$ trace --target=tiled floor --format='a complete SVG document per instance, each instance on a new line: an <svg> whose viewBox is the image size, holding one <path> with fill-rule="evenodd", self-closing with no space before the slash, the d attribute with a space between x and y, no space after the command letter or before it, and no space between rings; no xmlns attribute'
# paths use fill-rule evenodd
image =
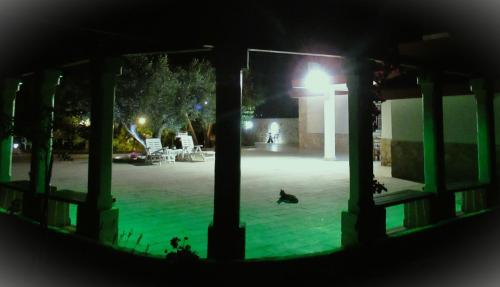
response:
<svg viewBox="0 0 500 287"><path fill-rule="evenodd" d="M318 154L290 152L270 152L244 149L242 157L241 210L241 221L246 224L246 258L275 257L301 255L332 250L340 246L340 214L347 206L349 179L348 161L344 160L334 161L324 161ZM144 166L125 164L113 164L113 194L117 199L116 206L119 210L120 245L134 248L139 252L162 255L172 236L189 237L189 244L202 257L206 257L208 227L213 215L213 182L214 160L205 162L178 162L171 164ZM84 158L68 162L55 162L52 184L60 188L86 191L88 160ZM390 169L375 163L375 176L391 190L419 188L421 184L390 178ZM28 179L29 161L16 160L13 166L13 175L15 179ZM388 211L388 228L402 225L402 207L395 207ZM278 194L281 188L299 198L299 204L277 204Z"/></svg>

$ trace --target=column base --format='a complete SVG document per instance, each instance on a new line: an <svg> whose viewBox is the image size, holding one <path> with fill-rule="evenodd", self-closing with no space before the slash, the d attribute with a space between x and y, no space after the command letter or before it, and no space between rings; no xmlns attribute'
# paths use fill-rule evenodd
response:
<svg viewBox="0 0 500 287"><path fill-rule="evenodd" d="M441 193L443 194L438 194L433 198L432 198L430 202L431 206L431 223L434 223L443 220L454 218L456 216L455 205L455 197L454 193Z"/></svg>
<svg viewBox="0 0 500 287"><path fill-rule="evenodd" d="M214 260L221 261L244 260L245 256L245 225L241 224L238 228L234 229L220 229L220 230L211 223L208 229L208 244L207 257Z"/></svg>
<svg viewBox="0 0 500 287"><path fill-rule="evenodd" d="M486 191L486 206L489 208L498 207L498 206L500 203L500 185L493 183Z"/></svg>
<svg viewBox="0 0 500 287"><path fill-rule="evenodd" d="M0 207L6 209L9 213L9 210L14 206L12 205L20 201L22 204L22 200L23 198L22 193L17 191L5 188L0 188ZM15 203L13 202L16 201Z"/></svg>
<svg viewBox="0 0 500 287"><path fill-rule="evenodd" d="M464 191L462 194L462 211L465 213L476 212L482 210L486 208L486 194L487 190L483 189L484 190L474 190Z"/></svg>
<svg viewBox="0 0 500 287"><path fill-rule="evenodd" d="M84 236L97 240L104 243L117 244L118 238L118 217L119 213L117 207L102 211L88 208L83 204L78 207L77 214L77 233Z"/></svg>
<svg viewBox="0 0 500 287"><path fill-rule="evenodd" d="M370 244L386 237L386 212L384 208L374 208L369 212L365 212L361 214L343 211L341 217L341 243L343 247Z"/></svg>
<svg viewBox="0 0 500 287"><path fill-rule="evenodd" d="M404 206L404 221L403 225L407 228L415 228L425 226L431 224L431 210L430 201L427 199L420 199L422 200L417 200L405 203Z"/></svg>

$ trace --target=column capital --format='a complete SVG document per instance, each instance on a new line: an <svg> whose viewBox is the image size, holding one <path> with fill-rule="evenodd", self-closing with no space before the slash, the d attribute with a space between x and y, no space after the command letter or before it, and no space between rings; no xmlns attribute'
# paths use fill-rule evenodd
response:
<svg viewBox="0 0 500 287"><path fill-rule="evenodd" d="M235 69L238 70L245 69L247 66L247 49L242 47L238 45L224 44L220 44L214 47L215 59L215 65L216 69L221 68Z"/></svg>
<svg viewBox="0 0 500 287"><path fill-rule="evenodd" d="M122 68L124 63L122 58L120 57L109 57L104 59L104 68L103 72L113 74L118 76L122 74Z"/></svg>
<svg viewBox="0 0 500 287"><path fill-rule="evenodd" d="M343 66L343 70L346 75L351 75L363 73L371 73L373 69L372 65L369 59L368 58L360 57L346 57Z"/></svg>
<svg viewBox="0 0 500 287"><path fill-rule="evenodd" d="M441 82L441 72L432 70L425 70L420 72L419 72L417 76L417 85L430 84L432 83Z"/></svg>
<svg viewBox="0 0 500 287"><path fill-rule="evenodd" d="M62 73L60 70L54 69L46 69L42 71L41 70L40 75L41 81L50 85L56 86L60 85L60 81L62 77Z"/></svg>
<svg viewBox="0 0 500 287"><path fill-rule="evenodd" d="M124 61L122 57L118 56L111 56L109 57L96 57L91 60L92 66L93 64L96 69L99 69L101 73L106 74L110 74L114 75L119 76L122 74L122 70L124 63Z"/></svg>
<svg viewBox="0 0 500 287"><path fill-rule="evenodd" d="M491 89L491 85L489 81L483 78L474 78L470 79L470 91L474 93L478 91L488 91Z"/></svg>
<svg viewBox="0 0 500 287"><path fill-rule="evenodd" d="M17 78L6 78L2 80L1 85L2 93L8 92L7 93L10 95L15 95L15 93L11 93L14 91L18 93L22 84L21 80Z"/></svg>

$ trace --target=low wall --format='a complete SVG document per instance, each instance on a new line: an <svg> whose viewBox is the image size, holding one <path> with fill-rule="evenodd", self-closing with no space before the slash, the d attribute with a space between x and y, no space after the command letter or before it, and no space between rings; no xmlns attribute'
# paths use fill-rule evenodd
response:
<svg viewBox="0 0 500 287"><path fill-rule="evenodd" d="M392 164L391 144L392 140L391 139L381 138L380 143L380 157L381 165L384 166L391 166Z"/></svg>
<svg viewBox="0 0 500 287"><path fill-rule="evenodd" d="M398 178L420 182L424 182L423 157L423 146L422 142L397 141L393 140L391 144L392 176ZM461 181L473 181L477 179L477 145L471 144L445 143L445 169L446 181L450 182ZM498 150L500 150L500 146L497 146L497 159L498 157ZM497 173L500 174L500 172L497 168Z"/></svg>
<svg viewBox="0 0 500 287"><path fill-rule="evenodd" d="M272 134L274 143L294 145L298 145L299 140L298 135L298 118L260 118L258 119L253 119L254 126L253 128L255 132L254 134L255 142L267 142L270 131ZM274 125L274 128L271 127Z"/></svg>
<svg viewBox="0 0 500 287"><path fill-rule="evenodd" d="M301 149L316 150L324 150L324 134L314 133L301 133L299 137L299 146ZM336 153L341 154L348 154L349 150L349 134L335 134L335 142L336 146L335 147Z"/></svg>

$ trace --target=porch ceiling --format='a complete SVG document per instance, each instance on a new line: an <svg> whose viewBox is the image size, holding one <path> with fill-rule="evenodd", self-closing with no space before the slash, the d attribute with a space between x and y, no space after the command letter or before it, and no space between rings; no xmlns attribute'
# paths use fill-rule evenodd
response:
<svg viewBox="0 0 500 287"><path fill-rule="evenodd" d="M306 2L254 1L223 3L208 1L198 3L178 1L82 1L69 4L56 0L47 0L37 4L12 4L2 10L2 43L8 43L0 52L1 63L5 74L13 74L31 71L38 68L70 62L98 54L122 54L126 53L199 48L207 44L214 45L228 43L234 43L243 47L347 55L360 53L376 59L388 59L397 57L398 44L411 42L420 44L402 45L399 49L404 60L415 61L418 65L434 63L440 68L458 69L467 73L483 71L485 66L496 66L488 61L488 54L498 50L499 41L491 41L493 34L489 35L489 39L479 39L476 34L494 27L488 20L494 21L494 14L482 14L482 22L461 15L466 9L451 1L437 1L441 4L411 3L387 0L371 1L310 1ZM431 45L419 43L423 35L449 31L454 42L449 45ZM484 1L475 1L471 8L478 13ZM489 45L479 53L477 41L487 41ZM415 48L415 53L405 53ZM442 61L435 62L436 57Z"/></svg>

